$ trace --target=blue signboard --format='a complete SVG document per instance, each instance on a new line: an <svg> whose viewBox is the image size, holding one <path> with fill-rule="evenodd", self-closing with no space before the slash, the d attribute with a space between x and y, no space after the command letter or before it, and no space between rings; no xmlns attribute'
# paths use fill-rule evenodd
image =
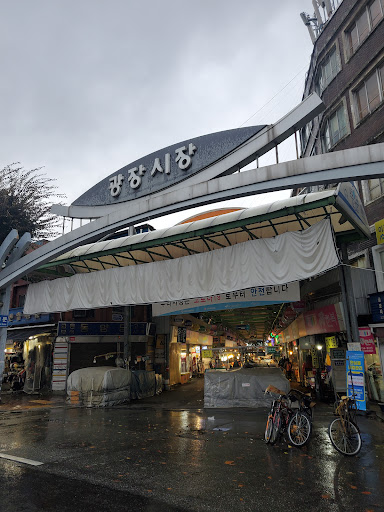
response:
<svg viewBox="0 0 384 512"><path fill-rule="evenodd" d="M120 336L124 335L124 323L98 322L59 322L58 327L58 336L102 336L109 335ZM145 322L132 322L130 325L130 335L148 335L155 336L155 324L149 324Z"/></svg>
<svg viewBox="0 0 384 512"><path fill-rule="evenodd" d="M379 323L384 322L384 292L380 292L382 293L378 293L370 295L369 299L370 299L371 310L372 314L372 319L373 323Z"/></svg>
<svg viewBox="0 0 384 512"><path fill-rule="evenodd" d="M0 315L0 327L8 327L8 315Z"/></svg>
<svg viewBox="0 0 384 512"><path fill-rule="evenodd" d="M348 397L355 398L357 407L360 410L366 410L365 387L365 378L364 371L365 373L364 360L364 352L360 351L347 351L346 355L347 385L347 393Z"/></svg>

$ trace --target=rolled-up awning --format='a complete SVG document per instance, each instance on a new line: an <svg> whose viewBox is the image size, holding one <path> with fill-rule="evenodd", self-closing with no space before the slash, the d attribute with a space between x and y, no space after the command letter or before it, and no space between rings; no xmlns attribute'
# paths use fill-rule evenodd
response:
<svg viewBox="0 0 384 512"><path fill-rule="evenodd" d="M120 305L147 304L164 301L173 301L189 298L206 296L258 286L283 284L313 277L339 264L330 219L325 219L302 231L288 232L272 238L255 239L203 253L149 263L80 274L71 277L31 284L28 288L24 309L25 314L56 312L77 309L87 309Z"/></svg>
<svg viewBox="0 0 384 512"><path fill-rule="evenodd" d="M49 325L39 326L33 327L23 328L25 327L17 328L19 327L13 328L8 328L7 333L7 342L13 342L24 341L31 337L33 337L42 334L54 334L57 330L56 324L51 324Z"/></svg>

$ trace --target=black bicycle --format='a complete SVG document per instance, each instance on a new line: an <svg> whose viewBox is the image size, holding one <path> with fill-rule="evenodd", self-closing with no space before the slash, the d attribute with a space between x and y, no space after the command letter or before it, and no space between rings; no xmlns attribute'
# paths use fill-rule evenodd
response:
<svg viewBox="0 0 384 512"><path fill-rule="evenodd" d="M290 443L295 446L300 447L308 442L312 429L311 417L305 410L312 410L314 403L303 399L305 395L295 390L291 390L287 395L280 390L270 385L264 392L278 394L278 398L272 401L271 408L268 414L266 427L264 437L266 443L274 444L282 434L286 432ZM298 407L293 411L292 404L298 401Z"/></svg>

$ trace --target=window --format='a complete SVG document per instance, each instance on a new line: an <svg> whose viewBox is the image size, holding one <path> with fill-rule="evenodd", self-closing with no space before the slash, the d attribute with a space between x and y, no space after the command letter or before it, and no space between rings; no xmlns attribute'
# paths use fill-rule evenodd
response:
<svg viewBox="0 0 384 512"><path fill-rule="evenodd" d="M384 0L373 0L372 2L368 3L364 9L347 32L347 37L349 49L349 54L351 55L356 51L358 47L375 27L383 17L383 4Z"/></svg>
<svg viewBox="0 0 384 512"><path fill-rule="evenodd" d="M345 110L344 105L341 105L332 115L327 118L324 124L321 137L322 141L323 151L328 151L342 138L347 134L347 126Z"/></svg>
<svg viewBox="0 0 384 512"><path fill-rule="evenodd" d="M20 307L24 307L25 303L25 300L26 296L24 295L19 295L18 298L18 306L16 307L22 308Z"/></svg>
<svg viewBox="0 0 384 512"><path fill-rule="evenodd" d="M301 133L301 138L302 152L304 153L306 147L310 137L312 130L313 125L313 121L310 121L310 122L306 124L304 128L302 128Z"/></svg>
<svg viewBox="0 0 384 512"><path fill-rule="evenodd" d="M365 80L362 82L354 92L354 97L355 109L357 121L359 121L372 112L384 99L384 62Z"/></svg>
<svg viewBox="0 0 384 512"><path fill-rule="evenodd" d="M384 195L384 178L379 178L375 179L368 180L363 182L363 195L365 204L366 204L379 198Z"/></svg>
<svg viewBox="0 0 384 512"><path fill-rule="evenodd" d="M333 49L320 64L318 72L316 79L315 87L318 94L321 95L324 90L340 70L341 69L340 60L335 47Z"/></svg>

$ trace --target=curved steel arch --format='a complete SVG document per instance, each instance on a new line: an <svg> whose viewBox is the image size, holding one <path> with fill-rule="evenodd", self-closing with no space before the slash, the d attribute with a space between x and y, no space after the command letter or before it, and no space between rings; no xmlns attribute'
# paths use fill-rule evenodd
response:
<svg viewBox="0 0 384 512"><path fill-rule="evenodd" d="M143 199L132 202L129 206L111 213L58 238L27 255L2 270L0 274L0 289L54 258L76 247L99 239L117 230L154 218L189 208L208 204L236 197L240 197L282 189L299 187L327 182L338 182L365 179L384 175L384 143L301 159L243 172L194 185L186 189L168 192L159 197Z"/></svg>

